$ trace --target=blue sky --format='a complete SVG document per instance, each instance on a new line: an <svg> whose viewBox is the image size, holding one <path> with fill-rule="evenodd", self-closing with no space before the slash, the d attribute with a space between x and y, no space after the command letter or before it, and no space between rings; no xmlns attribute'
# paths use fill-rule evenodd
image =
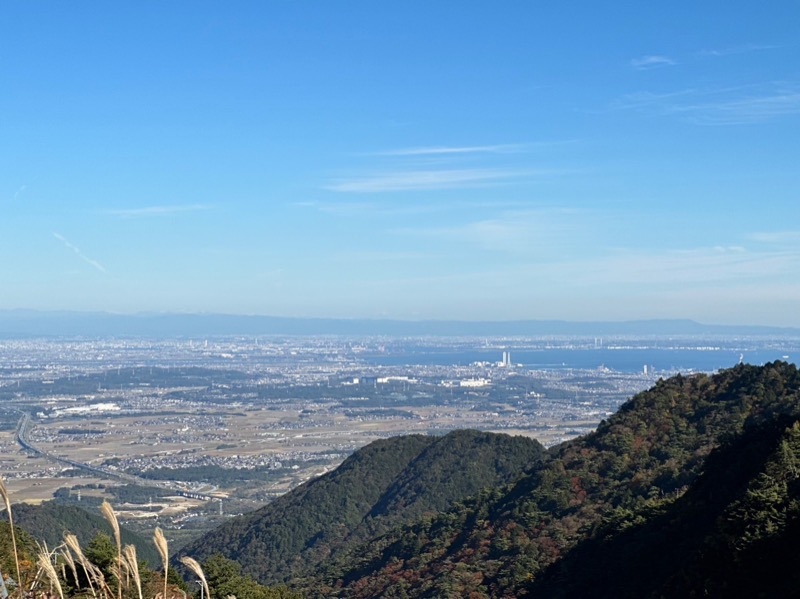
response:
<svg viewBox="0 0 800 599"><path fill-rule="evenodd" d="M691 318L710 323L800 326L800 7L795 1L646 3L424 2L325 1L220 2L38 2L9 0L0 7L0 309L210 312L296 316L389 318L626 320L645 318Z"/></svg>

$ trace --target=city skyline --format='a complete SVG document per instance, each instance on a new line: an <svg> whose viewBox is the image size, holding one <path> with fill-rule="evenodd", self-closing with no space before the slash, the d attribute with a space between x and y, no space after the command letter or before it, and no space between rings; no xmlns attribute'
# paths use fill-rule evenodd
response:
<svg viewBox="0 0 800 599"><path fill-rule="evenodd" d="M9 2L0 9L1 94L0 195L0 309L249 314L307 318L622 321L665 318L735 325L800 326L800 256L798 138L800 131L800 50L794 30L800 8L785 0L763 8L735 3L687 3L610 10L587 2L541 8L525 2L379 5L356 1L217 5L209 2L122 5Z"/></svg>

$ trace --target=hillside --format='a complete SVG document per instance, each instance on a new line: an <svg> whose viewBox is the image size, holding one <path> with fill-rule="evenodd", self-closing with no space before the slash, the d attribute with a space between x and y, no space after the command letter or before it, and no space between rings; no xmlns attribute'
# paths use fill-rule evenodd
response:
<svg viewBox="0 0 800 599"><path fill-rule="evenodd" d="M219 553L240 563L245 571L263 583L283 582L304 576L339 553L397 525L410 522L421 516L435 514L487 486L501 485L518 477L526 468L539 462L546 450L538 443L528 438L472 431L457 431L442 437L414 435L377 441L356 452L334 471L301 486L258 511L232 520L184 549L186 553L200 560Z"/></svg>
<svg viewBox="0 0 800 599"><path fill-rule="evenodd" d="M778 417L773 421L756 426L726 443L709 456L704 472L685 494L675 501L652 505L632 518L624 515L609 521L550 568L526 590L533 596L561 599L588 597L605 598L684 597L697 596L790 597L800 595L800 561L796 552L800 536L800 422L790 417Z"/></svg>
<svg viewBox="0 0 800 599"><path fill-rule="evenodd" d="M649 521L655 511L672 509L692 521L684 511L695 496L703 496L703 481L728 467L735 468L738 454L718 448L746 446L772 425L781 433L800 415L800 376L795 366L779 362L760 367L741 365L713 376L674 377L631 399L594 433L552 449L549 458L510 486L485 491L435 517L424 518L409 526L395 529L329 561L308 589L323 596L332 593L352 597L405 596L513 597L574 572L566 559L580 554L571 552L589 539L604 526L616 521L618 528L638 527ZM732 507L748 484L755 490L777 442L768 436L760 459L733 479L728 505ZM794 495L771 507L782 521L795 522L785 511L793 508ZM734 543L749 525L747 518L740 518L733 533ZM639 552L631 554L628 567L637 568ZM701 522L713 517L713 509L699 516ZM553 569L560 559L568 574Z"/></svg>
<svg viewBox="0 0 800 599"><path fill-rule="evenodd" d="M111 537L113 533L111 527L97 509L95 514L73 506L66 506L50 501L39 505L17 504L13 508L14 523L39 542L45 542L50 548L55 547L62 543L65 531L77 536L82 546L86 546L99 532ZM131 544L136 546L138 557L152 566L159 564L160 560L151 540L126 529L121 527L123 544ZM0 513L0 519L7 519L6 513Z"/></svg>
<svg viewBox="0 0 800 599"><path fill-rule="evenodd" d="M10 528L7 520L0 520L0 573L7 577L16 575L15 563L13 551L12 538L10 532ZM37 548L35 540L23 530L15 525L16 542L18 553L20 560L35 561L35 557Z"/></svg>

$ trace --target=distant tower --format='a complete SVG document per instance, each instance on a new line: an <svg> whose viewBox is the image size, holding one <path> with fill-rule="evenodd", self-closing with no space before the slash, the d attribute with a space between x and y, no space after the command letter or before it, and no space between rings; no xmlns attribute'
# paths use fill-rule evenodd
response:
<svg viewBox="0 0 800 599"><path fill-rule="evenodd" d="M511 356L510 351L508 352L506 352L506 367L509 368L511 367Z"/></svg>
<svg viewBox="0 0 800 599"><path fill-rule="evenodd" d="M648 374L648 366L646 363L643 368L643 373L646 377Z"/></svg>

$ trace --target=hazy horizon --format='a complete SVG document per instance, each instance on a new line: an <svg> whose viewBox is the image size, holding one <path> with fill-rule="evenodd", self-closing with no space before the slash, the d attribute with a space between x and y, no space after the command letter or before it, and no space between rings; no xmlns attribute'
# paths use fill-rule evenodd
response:
<svg viewBox="0 0 800 599"><path fill-rule="evenodd" d="M295 318L485 321L619 322L672 319L743 326L800 327L800 155L800 46L797 42L798 3L781 0L766 7L718 2L631 6L613 9L590 2L545 6L516 0L503 4L329 2L298 2L55 3L7 3L0 7L0 47L7 58L2 72L0 170L0 310L256 315Z"/></svg>
<svg viewBox="0 0 800 599"><path fill-rule="evenodd" d="M189 337L265 337L282 335L312 337L326 336L406 338L439 337L488 338L572 338L645 339L649 338L676 339L730 340L741 338L800 339L800 328L763 326L758 324L734 325L723 323L704 323L687 319L664 319L608 321L527 320L384 319L376 318L305 318L258 315L197 313L144 313L122 314L103 312L0 310L0 338L31 337L87 338L140 337L165 339Z"/></svg>

